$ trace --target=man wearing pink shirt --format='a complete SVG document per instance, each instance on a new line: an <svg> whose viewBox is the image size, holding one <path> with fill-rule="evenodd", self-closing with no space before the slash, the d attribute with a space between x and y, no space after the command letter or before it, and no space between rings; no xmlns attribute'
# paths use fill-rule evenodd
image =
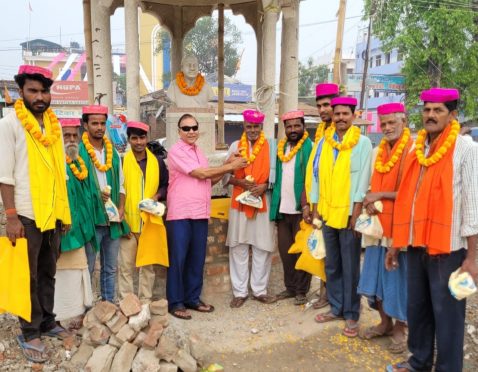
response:
<svg viewBox="0 0 478 372"><path fill-rule="evenodd" d="M169 312L174 316L181 319L192 319L188 309L204 312L213 312L214 306L203 303L200 298L203 281L203 273L206 251L208 227L208 221L210 214L211 186L220 180L224 174L246 166L248 161L239 156L233 156L223 166L210 168L206 158L195 143L199 136L199 124L191 114L185 114L179 119L178 126L180 140L172 146L168 154L169 180L167 205L168 209L167 220L167 228L169 255L169 266L167 276L167 296L169 307Z"/></svg>

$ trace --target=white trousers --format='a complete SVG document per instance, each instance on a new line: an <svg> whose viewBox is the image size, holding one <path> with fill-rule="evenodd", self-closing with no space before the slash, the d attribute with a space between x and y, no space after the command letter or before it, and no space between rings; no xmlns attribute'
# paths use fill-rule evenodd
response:
<svg viewBox="0 0 478 372"><path fill-rule="evenodd" d="M230 274L233 293L234 297L244 297L248 296L249 266L249 244L240 244L230 248L229 252ZM272 257L272 253L252 246L252 268L250 278L250 283L253 295L256 296L267 294L267 287L271 269Z"/></svg>

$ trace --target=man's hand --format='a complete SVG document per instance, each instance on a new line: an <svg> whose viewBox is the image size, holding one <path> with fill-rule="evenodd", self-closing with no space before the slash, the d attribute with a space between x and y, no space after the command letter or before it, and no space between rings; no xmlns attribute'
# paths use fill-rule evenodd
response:
<svg viewBox="0 0 478 372"><path fill-rule="evenodd" d="M245 168L248 164L246 159L245 159L241 156L235 156L230 162L228 158L228 161L232 168L232 170L240 169Z"/></svg>
<svg viewBox="0 0 478 372"><path fill-rule="evenodd" d="M387 250L387 251L385 259L385 267L387 271L392 271L398 268L399 267L398 260L399 250L394 248L391 248Z"/></svg>
<svg viewBox="0 0 478 372"><path fill-rule="evenodd" d="M240 187L247 191L251 191L251 190L255 185L255 183L247 180L245 179L235 179L236 184Z"/></svg>
<svg viewBox="0 0 478 372"><path fill-rule="evenodd" d="M267 190L268 184L258 184L260 185L255 185L250 188L249 190L253 196L258 197L262 196L263 193Z"/></svg>
<svg viewBox="0 0 478 372"><path fill-rule="evenodd" d="M61 227L61 231L64 235L65 234L69 231L71 230L71 224L62 224Z"/></svg>
<svg viewBox="0 0 478 372"><path fill-rule="evenodd" d="M348 226L347 228L352 230L354 236L357 238L361 237L361 234L355 230L356 221L361 213L362 207L362 203L354 203L352 214L350 217Z"/></svg>
<svg viewBox="0 0 478 372"><path fill-rule="evenodd" d="M310 207L307 203L302 209L302 215L303 219L307 224L311 224L312 222L312 214L310 208Z"/></svg>
<svg viewBox="0 0 478 372"><path fill-rule="evenodd" d="M463 262L461 268L460 267L460 272L468 272L471 276L477 285L478 283L478 265L477 265L475 260L474 259L466 258Z"/></svg>
<svg viewBox="0 0 478 372"><path fill-rule="evenodd" d="M110 194L103 191L101 191L101 196L104 204L105 203L106 203L110 197Z"/></svg>
<svg viewBox="0 0 478 372"><path fill-rule="evenodd" d="M25 232L23 224L22 224L17 215L13 215L15 216L7 216L6 229L6 234L8 238L12 243L14 246L16 243L16 239L17 239L25 237Z"/></svg>
<svg viewBox="0 0 478 372"><path fill-rule="evenodd" d="M124 220L124 216L125 210L124 212L124 207L119 207L118 210L120 221L123 221Z"/></svg>
<svg viewBox="0 0 478 372"><path fill-rule="evenodd" d="M365 197L363 202L363 206L365 207L368 214L371 215L375 215L379 213L380 213L375 207L374 205L375 201L381 200L382 198L382 194L380 193L373 193L369 192Z"/></svg>
<svg viewBox="0 0 478 372"><path fill-rule="evenodd" d="M231 162L237 158L241 157L240 153L238 152L234 152L236 153L232 153L226 161L225 164L231 163Z"/></svg>

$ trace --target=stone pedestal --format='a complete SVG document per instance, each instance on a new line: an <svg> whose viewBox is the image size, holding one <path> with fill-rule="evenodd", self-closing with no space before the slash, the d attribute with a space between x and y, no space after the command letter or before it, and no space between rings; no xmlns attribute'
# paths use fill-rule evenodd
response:
<svg viewBox="0 0 478 372"><path fill-rule="evenodd" d="M170 107L166 114L166 149L169 150L173 144L177 142L179 138L178 129L178 122L180 117L184 114L189 113L195 117L199 124L199 138L196 143L206 156L214 152L215 150L215 140L216 136L215 123L215 112L213 108L190 108L176 107L174 108Z"/></svg>

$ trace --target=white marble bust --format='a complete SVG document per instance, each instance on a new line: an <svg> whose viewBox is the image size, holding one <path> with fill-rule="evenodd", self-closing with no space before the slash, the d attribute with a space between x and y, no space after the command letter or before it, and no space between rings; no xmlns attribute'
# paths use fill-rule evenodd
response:
<svg viewBox="0 0 478 372"><path fill-rule="evenodd" d="M171 83L167 91L167 96L172 102L174 107L200 108L204 107L205 108L209 107L208 101L211 101L214 96L214 92L210 86L206 81L197 95L187 95L182 92L177 83L175 78ZM195 83L197 77L199 73L197 56L192 55L187 55L182 59L181 66L181 70L184 75L184 79L188 87L192 87Z"/></svg>

